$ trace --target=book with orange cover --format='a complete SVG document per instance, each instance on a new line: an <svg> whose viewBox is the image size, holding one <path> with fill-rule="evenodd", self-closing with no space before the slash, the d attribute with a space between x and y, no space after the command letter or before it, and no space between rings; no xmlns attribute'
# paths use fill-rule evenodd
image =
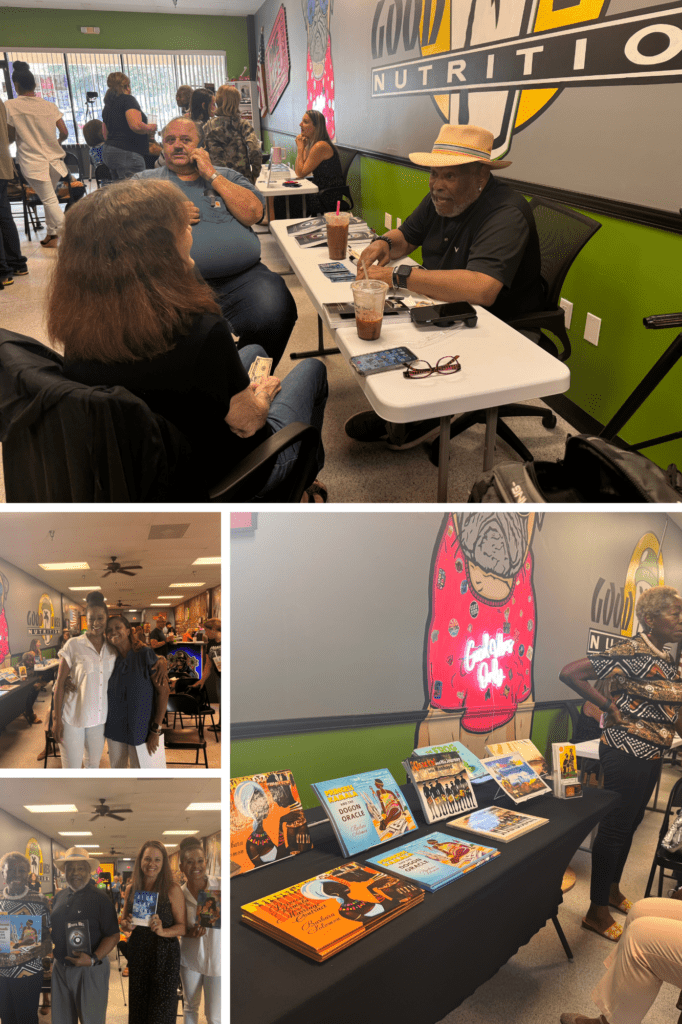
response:
<svg viewBox="0 0 682 1024"><path fill-rule="evenodd" d="M286 770L230 779L230 876L242 874L290 856L312 849L312 843L292 772Z"/></svg>
<svg viewBox="0 0 682 1024"><path fill-rule="evenodd" d="M242 921L317 961L323 961L420 903L424 897L424 890L412 882L356 862L347 862L319 875L242 906Z"/></svg>

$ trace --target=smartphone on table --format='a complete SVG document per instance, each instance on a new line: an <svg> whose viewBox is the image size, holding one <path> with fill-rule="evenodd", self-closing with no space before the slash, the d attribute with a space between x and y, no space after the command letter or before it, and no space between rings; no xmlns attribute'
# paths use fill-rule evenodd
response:
<svg viewBox="0 0 682 1024"><path fill-rule="evenodd" d="M349 359L349 363L358 374L365 376L397 369L404 368L405 364L413 362L417 358L411 350L406 347L402 346L391 349L354 356Z"/></svg>

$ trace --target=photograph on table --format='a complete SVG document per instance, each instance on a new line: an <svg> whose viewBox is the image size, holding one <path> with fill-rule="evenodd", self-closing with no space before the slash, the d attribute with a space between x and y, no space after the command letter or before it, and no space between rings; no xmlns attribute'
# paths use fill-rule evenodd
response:
<svg viewBox="0 0 682 1024"><path fill-rule="evenodd" d="M185 1022L220 1023L220 833L221 827L220 780L197 774L190 778L111 776L97 781L84 775L63 780L16 776L0 797L0 1010L3 1024L19 1024L43 1017L58 1024L68 1021L98 1024L175 1024L180 999Z"/></svg>
<svg viewBox="0 0 682 1024"><path fill-rule="evenodd" d="M220 767L221 641L221 550L220 513L184 512L3 512L0 524L0 768L126 769L163 770L169 765Z"/></svg>

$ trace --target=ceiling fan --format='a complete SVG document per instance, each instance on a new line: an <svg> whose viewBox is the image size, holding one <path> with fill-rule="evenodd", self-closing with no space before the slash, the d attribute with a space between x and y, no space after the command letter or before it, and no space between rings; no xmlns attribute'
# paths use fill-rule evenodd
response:
<svg viewBox="0 0 682 1024"><path fill-rule="evenodd" d="M99 800L100 807L93 807L94 816L88 820L93 821L99 818L109 817L121 821L127 820L119 815L132 812L132 809L127 809L111 808L105 803L105 799L101 798Z"/></svg>
<svg viewBox="0 0 682 1024"><path fill-rule="evenodd" d="M125 851L117 851L113 846L107 851L107 855L113 857L122 855Z"/></svg>
<svg viewBox="0 0 682 1024"><path fill-rule="evenodd" d="M111 574L121 574L129 576L135 576L137 573L129 571L135 569L142 569L143 567L139 565L123 566L116 560L116 556L111 556L110 562L105 565L106 571L101 578L104 578Z"/></svg>
<svg viewBox="0 0 682 1024"><path fill-rule="evenodd" d="M110 611L117 610L121 610L126 609L131 607L131 605L125 602L123 602L119 599L115 604L108 606Z"/></svg>

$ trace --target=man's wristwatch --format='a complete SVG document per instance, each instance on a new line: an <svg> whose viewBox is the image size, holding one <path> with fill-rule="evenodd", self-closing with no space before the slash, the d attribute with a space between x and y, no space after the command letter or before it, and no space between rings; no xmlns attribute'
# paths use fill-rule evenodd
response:
<svg viewBox="0 0 682 1024"><path fill-rule="evenodd" d="M393 269L392 284L394 288L408 288L408 280L414 267L411 265L400 265Z"/></svg>
<svg viewBox="0 0 682 1024"><path fill-rule="evenodd" d="M158 734L160 730L159 724L152 722L149 727L149 731Z"/></svg>
<svg viewBox="0 0 682 1024"><path fill-rule="evenodd" d="M95 967L93 966L101 965L102 961L96 957L93 953L90 953L91 962L91 966Z"/></svg>
<svg viewBox="0 0 682 1024"><path fill-rule="evenodd" d="M220 176L218 172L214 172L210 177L207 182L209 184L213 184L216 178Z"/></svg>

